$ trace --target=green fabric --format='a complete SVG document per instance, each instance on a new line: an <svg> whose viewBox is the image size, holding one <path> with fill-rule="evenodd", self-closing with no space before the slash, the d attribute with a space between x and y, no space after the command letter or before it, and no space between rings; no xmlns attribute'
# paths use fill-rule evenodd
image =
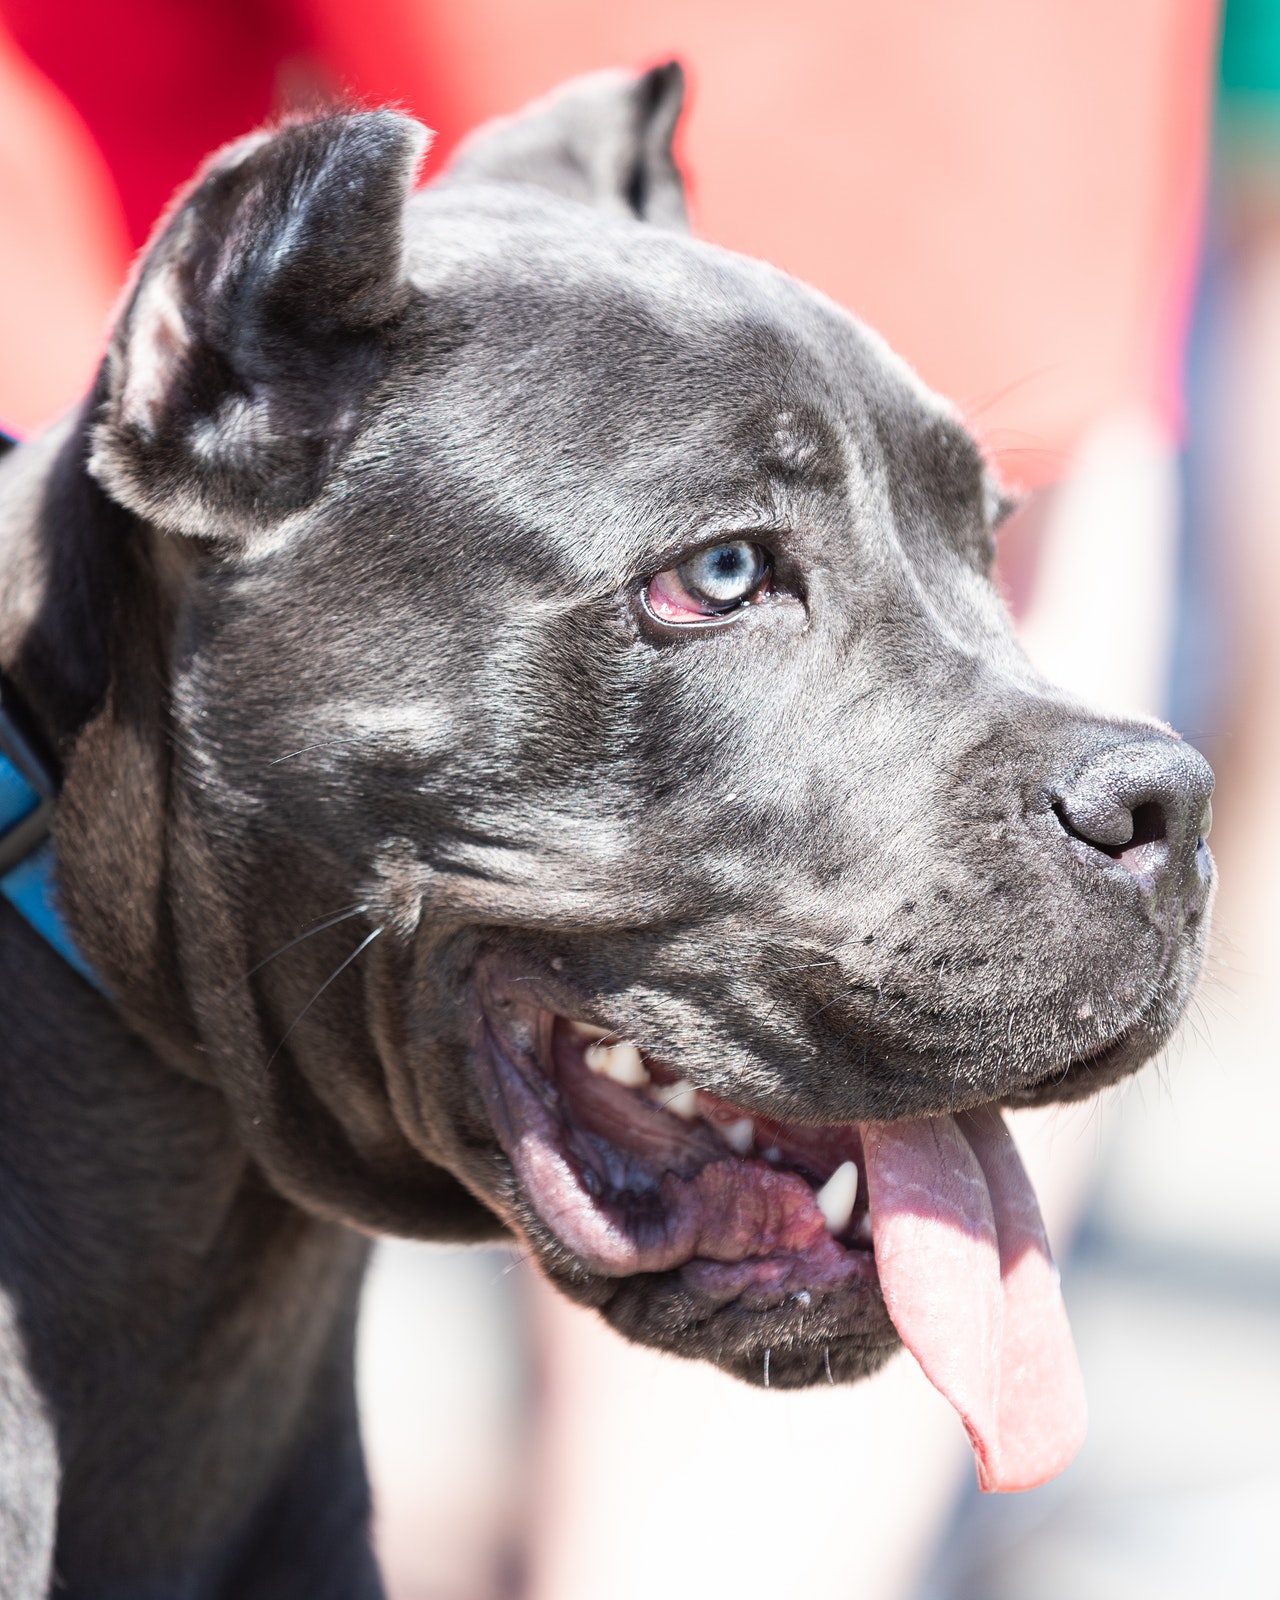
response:
<svg viewBox="0 0 1280 1600"><path fill-rule="evenodd" d="M1255 104L1280 99L1280 0L1226 0L1220 60L1220 90L1224 102L1240 100Z"/></svg>

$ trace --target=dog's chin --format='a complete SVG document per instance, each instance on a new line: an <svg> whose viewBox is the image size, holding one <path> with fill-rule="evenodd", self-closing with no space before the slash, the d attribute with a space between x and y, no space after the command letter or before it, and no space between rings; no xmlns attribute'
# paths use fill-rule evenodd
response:
<svg viewBox="0 0 1280 1600"><path fill-rule="evenodd" d="M1109 1041L1060 1065L1050 1064L1023 1084L1001 1094L1001 1104L1012 1109L1065 1103L1090 1098L1139 1070L1163 1049L1175 1032L1193 992L1203 964L1208 934L1208 920L1200 918L1170 945L1163 964L1153 980L1147 998Z"/></svg>
<svg viewBox="0 0 1280 1600"><path fill-rule="evenodd" d="M528 984L484 986L474 1059L478 1082L511 1179L496 1203L533 1248L546 1272L570 1298L595 1307L626 1337L691 1358L703 1358L750 1382L778 1388L857 1380L878 1368L900 1343L881 1296L871 1233L862 1125L801 1123L776 1119L695 1088L627 1041L539 1002ZM1183 962L1174 962L1132 1024L1104 1048L1045 1073L1004 1103L1035 1103L1087 1094L1141 1065L1164 1040L1180 1012L1187 981Z"/></svg>

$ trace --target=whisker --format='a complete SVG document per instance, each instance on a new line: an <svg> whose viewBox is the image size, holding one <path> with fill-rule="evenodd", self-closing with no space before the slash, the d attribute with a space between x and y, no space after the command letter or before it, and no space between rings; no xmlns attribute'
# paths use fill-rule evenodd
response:
<svg viewBox="0 0 1280 1600"><path fill-rule="evenodd" d="M529 1266L531 1262L531 1254L522 1246L514 1245L509 1247L512 1251L513 1259L500 1268L498 1272L490 1279L490 1287L493 1287L519 1268Z"/></svg>
<svg viewBox="0 0 1280 1600"><path fill-rule="evenodd" d="M313 751L347 745L364 741L371 738L379 737L379 732L370 731L348 737L323 741L303 747L271 760L268 765L276 765Z"/></svg>
<svg viewBox="0 0 1280 1600"><path fill-rule="evenodd" d="M259 962L221 991L221 997L225 998L238 985L246 982L270 962L316 934L320 933L368 910L367 904L360 904L334 915L305 931L281 946Z"/></svg>
<svg viewBox="0 0 1280 1600"><path fill-rule="evenodd" d="M1028 372L973 402L961 404L962 415L971 422L979 419L989 410L1000 402L1027 385L1054 374L1061 363L1049 363Z"/></svg>
<svg viewBox="0 0 1280 1600"><path fill-rule="evenodd" d="M311 998L294 1019L280 1040L268 1061L268 1067L272 1064L292 1032L315 1003L327 989L385 929L385 924L371 931L344 960L315 992Z"/></svg>
<svg viewBox="0 0 1280 1600"><path fill-rule="evenodd" d="M1039 457L1056 462L1066 462L1067 452L1059 448L1033 444L1031 445L1014 445L992 446L988 452L992 457L1001 458L1012 456L1026 456Z"/></svg>

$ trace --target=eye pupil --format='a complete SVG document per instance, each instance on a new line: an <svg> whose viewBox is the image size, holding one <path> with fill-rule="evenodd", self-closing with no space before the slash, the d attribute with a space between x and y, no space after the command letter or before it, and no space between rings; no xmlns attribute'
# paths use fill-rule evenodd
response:
<svg viewBox="0 0 1280 1600"><path fill-rule="evenodd" d="M661 621L682 624L728 616L749 602L764 598L771 590L770 560L764 548L741 538L707 546L688 555L683 561L654 575L645 592L648 612Z"/></svg>
<svg viewBox="0 0 1280 1600"><path fill-rule="evenodd" d="M715 606L729 607L746 599L758 585L763 572L763 558L757 546L745 541L737 541L703 549L678 568L681 580L690 593Z"/></svg>

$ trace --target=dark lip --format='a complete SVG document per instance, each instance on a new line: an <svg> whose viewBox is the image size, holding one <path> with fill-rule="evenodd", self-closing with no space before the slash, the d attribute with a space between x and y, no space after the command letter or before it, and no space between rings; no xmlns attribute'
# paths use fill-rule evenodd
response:
<svg viewBox="0 0 1280 1600"><path fill-rule="evenodd" d="M607 1279L558 1235L537 1209L520 1178L513 1155L529 1117L544 1119L542 1132L553 1142L554 1095L545 1070L551 1042L545 1032L538 1038L529 1034L530 1016L545 1031L548 1018L584 1019L614 1030L618 1039L630 1036L623 1019L595 1017L554 975L531 973L525 960L518 963L492 949L480 962L473 977L478 1017L475 1062L479 1084L508 1176L502 1188L512 1220L553 1274L566 1275L580 1284L590 1281L618 1283L617 1275ZM1117 1037L1065 1064L1049 1066L1034 1082L1000 1095L1000 1104L1012 1108L1087 1097L1145 1061L1164 1041L1185 999L1186 940L1174 935L1144 1004ZM747 1115L791 1123L786 1113L745 1100L734 1103ZM878 1282L872 1266L860 1298L879 1302ZM633 1276L640 1281L670 1280L673 1273L637 1268ZM514 1015L520 1019L520 1040L513 1039L507 1021ZM936 1115L948 1114L968 1107L940 1102ZM513 1090L524 1099L523 1112L508 1103ZM844 1117L832 1125L847 1126L856 1119ZM895 1337L885 1317L886 1337Z"/></svg>
<svg viewBox="0 0 1280 1600"><path fill-rule="evenodd" d="M734 1153L706 1117L734 1117L745 1108L700 1091L703 1114L688 1125L583 1071L581 1053L568 1052L579 1076L565 1080L565 1032L580 1013L558 997L550 1008L529 986L482 981L476 1062L482 1094L510 1175L506 1188L516 1224L550 1271L616 1286L620 1280L677 1286L684 1301L709 1315L732 1304L739 1312L775 1312L783 1302L803 1307L832 1297L858 1300L865 1332L867 1304L877 1309L885 1341L897 1340L880 1300L870 1240L854 1224L867 1222L864 1179L848 1231L826 1232L815 1194L842 1160L862 1161L860 1134L851 1124L804 1125L758 1113L761 1138L755 1150ZM596 1188L582 1159L582 1134L592 1137L586 1083L592 1100L623 1099L630 1108L627 1117L596 1129L597 1149L606 1148L606 1167L651 1162L655 1125L671 1130L655 1136L667 1154L647 1169L659 1182L646 1193L624 1177L621 1191ZM664 1073L661 1063L645 1058L656 1074Z"/></svg>
<svg viewBox="0 0 1280 1600"><path fill-rule="evenodd" d="M997 1095L997 1103L1010 1107L1079 1098L1103 1088L1149 1059L1170 1037L1190 995L1199 966L1198 958L1187 967L1187 958L1193 954L1191 937L1202 932L1204 907L1197 907L1192 915L1167 932L1158 969L1151 977L1145 998L1118 1031L1083 1054L1045 1067L1032 1081ZM513 962L499 949L480 957L473 979L478 1014L490 1028L492 1012L506 1000L600 1025L622 1039L634 1036L626 1017L592 1015L593 1007L582 1001L573 989L546 971L530 971L527 957ZM914 1113L942 1115L973 1108L992 1097L973 1101L940 1100L934 1112ZM743 1102L745 1111L786 1121L795 1117L788 1109ZM860 1111L835 1120L852 1121L871 1117L871 1111ZM512 975L513 964L522 969Z"/></svg>
<svg viewBox="0 0 1280 1600"><path fill-rule="evenodd" d="M1167 1041L1165 1034L1147 1035L1145 1014L1132 1023L1113 1041L1060 1067L1051 1068L1033 1082L1001 1095L999 1103L1010 1110L1088 1098L1113 1084L1148 1061Z"/></svg>

